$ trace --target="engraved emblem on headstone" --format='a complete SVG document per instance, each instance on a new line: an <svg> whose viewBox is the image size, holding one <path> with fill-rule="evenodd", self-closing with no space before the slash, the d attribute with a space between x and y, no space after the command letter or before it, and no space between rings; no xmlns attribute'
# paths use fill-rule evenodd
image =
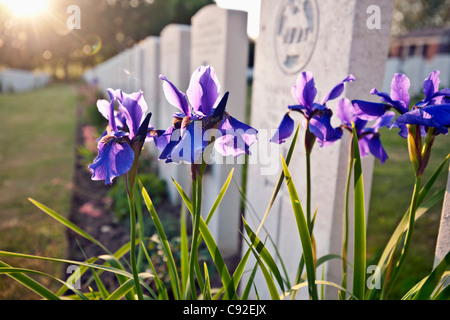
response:
<svg viewBox="0 0 450 320"><path fill-rule="evenodd" d="M318 34L318 22L319 18L316 0L284 0L277 17L275 41L276 54L279 65L284 72L290 74L299 72L309 61L314 50Z"/></svg>

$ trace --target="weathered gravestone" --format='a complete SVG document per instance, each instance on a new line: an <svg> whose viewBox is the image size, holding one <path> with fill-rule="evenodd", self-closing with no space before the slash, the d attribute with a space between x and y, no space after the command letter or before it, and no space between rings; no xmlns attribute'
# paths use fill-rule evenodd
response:
<svg viewBox="0 0 450 320"><path fill-rule="evenodd" d="M161 31L160 38L160 73L165 76L182 92L186 92L189 84L191 73L190 67L191 27L187 25L170 24ZM167 181L169 196L172 203L181 203L181 199L179 194L172 181L172 177L181 185L187 193L190 188L190 166L186 164L177 164L173 163L167 164L161 161L158 165L158 172L161 178ZM160 129L167 129L172 125L173 119L173 114L178 110L168 103L162 90L162 80L160 80L160 96L159 117L157 121Z"/></svg>
<svg viewBox="0 0 450 320"><path fill-rule="evenodd" d="M437 241L435 256L435 266L443 259L450 250L450 169L449 174L446 192L445 195L442 212L440 226ZM447 284L449 281L447 279Z"/></svg>
<svg viewBox="0 0 450 320"><path fill-rule="evenodd" d="M159 129L160 125L158 116L159 114L161 80L159 79L160 69L159 62L160 64L160 38L155 36L149 36L138 44L140 48L140 59L141 63L140 70L140 90L142 90L146 102L148 106L148 112L152 113L151 123L155 128ZM150 154L157 158L159 153L153 143L149 143L146 147Z"/></svg>
<svg viewBox="0 0 450 320"><path fill-rule="evenodd" d="M209 65L213 66L221 86L220 97L226 92L230 92L226 111L240 121L245 121L248 55L249 42L247 34L247 13L242 11L221 9L215 5L207 5L193 16L191 26L191 70L193 71L201 65ZM241 212L241 200L239 192L235 185L231 183L221 203L217 209L209 225L212 233L223 255L228 257L239 253L239 241L240 237L239 228ZM244 155L237 159L231 157L227 159L217 153L213 153L211 164L204 177L203 198L203 212L208 213L230 172L231 168L234 168L233 178L240 187L242 182L242 171Z"/></svg>
<svg viewBox="0 0 450 320"><path fill-rule="evenodd" d="M274 133L289 105L297 104L291 94L291 89L301 71L313 72L318 93L317 100L321 101L332 88L350 74L355 75L356 81L346 85L345 96L350 99L373 99L369 93L372 88L381 87L388 50L393 2L388 0L377 1L377 6L380 10L380 29L373 29L367 9L374 3L370 0L262 0L260 33L256 44L251 125L259 130L258 152L254 152L255 160L250 159L247 187L248 210L244 214L252 228L256 231L265 212L281 170L280 153L285 157L292 138L288 140L278 149L268 142ZM318 258L330 253L341 254L344 200L349 150L349 135L345 132L343 139L332 146L321 148L316 144L311 155L312 185L312 212L318 206L314 230ZM268 234L277 247L292 285L295 278L302 252L299 235L285 181L259 236L265 241ZM306 171L303 127L289 168L304 208L305 207ZM324 278L340 284L341 260L325 263ZM366 203L369 204L373 158L366 158L364 164ZM269 298L262 273L257 272L255 283L261 298ZM271 243L268 239L267 246L282 268L279 259ZM327 289L326 298L336 297L336 291ZM327 103L328 107L335 109L337 100ZM349 243L349 258L351 258L353 244ZM322 279L322 269L317 269L318 278ZM335 116L332 124L337 127L339 123ZM305 290L298 295L303 298L307 296ZM297 123L302 119L298 116L294 116ZM264 150L272 151L266 156ZM248 248L243 245L243 252Z"/></svg>
<svg viewBox="0 0 450 320"><path fill-rule="evenodd" d="M152 116L151 123L157 128L159 128L158 116L159 112L160 94L161 82L159 78L160 70L159 62L160 54L160 41L159 37L149 36L137 45L141 48L140 53L141 55L140 59L141 63L140 70L140 89L142 90L150 112L152 112Z"/></svg>

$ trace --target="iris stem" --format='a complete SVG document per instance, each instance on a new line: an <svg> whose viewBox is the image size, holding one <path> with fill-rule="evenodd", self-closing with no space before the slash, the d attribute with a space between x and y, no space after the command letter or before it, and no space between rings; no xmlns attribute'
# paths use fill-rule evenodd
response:
<svg viewBox="0 0 450 320"><path fill-rule="evenodd" d="M347 258L348 254L349 220L349 197L351 181L352 174L353 168L353 135L351 136L350 145L349 158L347 179L346 184L345 198L344 219L344 229L342 251L342 266L343 274L342 287L346 289L347 281ZM340 297L345 300L345 294L346 293L342 292Z"/></svg>
<svg viewBox="0 0 450 320"><path fill-rule="evenodd" d="M143 296L142 289L140 285L136 261L136 211L134 197L134 187L128 185L128 199L130 214L130 257L133 277L135 284L136 293L139 300L143 300Z"/></svg>
<svg viewBox="0 0 450 320"><path fill-rule="evenodd" d="M409 223L403 247L398 261L394 269L392 277L389 285L391 289L397 279L399 274L401 270L404 265L405 260L408 253L413 233L415 221L415 217L418 205L418 202L421 185L422 176L418 175L415 179L414 191L413 192L411 204L409 212ZM385 298L387 298L389 288L386 288Z"/></svg>
<svg viewBox="0 0 450 320"><path fill-rule="evenodd" d="M191 295L194 300L198 298L195 283L195 271L197 268L197 275L200 269L198 265L198 242L200 230L201 205L202 199L201 195L202 193L202 174L201 174L197 164L191 164L192 182L192 189L193 193L192 197L193 211L193 225L192 234L191 253L189 259L189 275L188 280L189 286L185 289L190 288ZM185 295L187 297L187 291ZM200 286L200 280L199 283Z"/></svg>

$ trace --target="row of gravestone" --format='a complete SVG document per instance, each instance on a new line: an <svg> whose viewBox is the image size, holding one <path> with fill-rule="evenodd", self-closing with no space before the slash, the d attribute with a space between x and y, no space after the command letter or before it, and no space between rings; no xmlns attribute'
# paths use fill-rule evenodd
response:
<svg viewBox="0 0 450 320"><path fill-rule="evenodd" d="M259 142L251 149L252 153L247 162L246 197L244 214L250 226L256 230L265 212L281 170L280 153L286 156L289 141L280 147L269 142L287 107L294 103L290 90L302 70L311 71L315 76L319 101L337 83L351 73L358 80L346 86L345 97L371 100L370 89L382 86L388 51L393 4L390 0L376 1L380 12L380 29L368 28L368 8L372 6L372 0L262 0L260 32L256 44L253 79L250 124L259 131ZM97 78L100 88L122 88L126 93L142 89L150 109L153 113L152 124L158 128L169 127L174 109L165 99L159 74L163 74L183 91L187 89L192 71L200 65L210 64L215 68L221 84L221 93L231 92L226 111L242 121L245 117L247 84L248 41L246 32L247 14L243 12L223 9L211 5L203 8L192 18L191 25L168 25L158 37L149 37L136 46L97 66L85 74L86 80ZM317 256L341 252L345 184L350 140L348 134L340 141L327 148L314 147L311 158L312 180L312 208L318 207L314 230ZM283 186L259 235L263 240L270 236L267 246L293 281L301 256L301 245L287 190ZM211 231L224 256L234 256L246 251L246 245L240 241L241 196L233 182L210 224ZM237 185L241 185L242 165L229 161L230 165L213 165L206 175L203 195L205 212L208 212L231 168L235 168L234 179ZM297 147L290 168L302 202L305 198L305 154L301 147ZM189 188L189 168L182 165L165 165L159 165L159 174L171 184L171 176L185 188ZM442 220L437 252L449 252L449 198L448 194ZM323 274L326 279L340 284L341 263L336 260L325 264L318 274ZM368 208L374 159L366 158L363 163L366 204ZM260 298L270 298L262 273L256 272L255 283ZM327 287L326 298L336 297L336 291ZM179 196L174 188L170 188L171 199L176 202ZM257 297L254 290L250 297ZM298 297L307 297L305 292Z"/></svg>
<svg viewBox="0 0 450 320"><path fill-rule="evenodd" d="M43 87L50 83L51 79L50 75L46 73L42 72L34 72L26 70L5 68L0 70L0 92L5 93L23 92Z"/></svg>

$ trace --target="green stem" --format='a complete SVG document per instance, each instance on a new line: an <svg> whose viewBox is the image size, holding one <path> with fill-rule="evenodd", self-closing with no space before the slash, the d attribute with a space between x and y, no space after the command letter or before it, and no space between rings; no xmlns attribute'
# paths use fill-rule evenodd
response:
<svg viewBox="0 0 450 320"><path fill-rule="evenodd" d="M420 176L416 176L413 194L410 208L409 213L409 223L404 243L399 259L395 268L389 285L391 288L397 279L400 272L404 264L405 259L408 253L413 233L415 221L415 217L418 205L418 200L420 191L422 176L418 175ZM387 297L388 291L387 289L385 297Z"/></svg>
<svg viewBox="0 0 450 320"><path fill-rule="evenodd" d="M350 143L349 161L348 166L348 171L346 185L345 198L344 221L344 229L342 251L342 264L343 274L342 287L346 289L347 279L347 264L348 248L349 226L349 197L353 165L353 138L352 136ZM345 300L345 294L343 291L342 296Z"/></svg>
<svg viewBox="0 0 450 320"><path fill-rule="evenodd" d="M191 253L189 259L189 275L188 280L189 286L187 286L186 291L185 297L187 297L189 287L192 299L197 300L197 292L195 284L195 270L199 270L198 263L198 242L200 231L201 207L202 180L202 176L196 164L192 164L191 170L192 174L192 182L193 194L192 198L193 212L194 213L193 218L192 241L191 246ZM199 280L200 289L202 289L201 284Z"/></svg>
<svg viewBox="0 0 450 320"><path fill-rule="evenodd" d="M130 256L133 278L134 279L136 292L139 300L143 300L143 295L141 285L140 287L138 272L136 262L136 214L134 198L133 186L129 186L128 191L128 198L130 213Z"/></svg>

